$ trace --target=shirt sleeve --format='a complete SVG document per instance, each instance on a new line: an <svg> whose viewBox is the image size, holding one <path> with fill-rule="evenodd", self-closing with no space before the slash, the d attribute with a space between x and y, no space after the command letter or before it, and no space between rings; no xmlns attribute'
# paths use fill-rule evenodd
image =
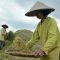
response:
<svg viewBox="0 0 60 60"><path fill-rule="evenodd" d="M29 40L26 44L27 47L30 48L39 40L38 28L38 25L35 31L32 36L31 40Z"/></svg>

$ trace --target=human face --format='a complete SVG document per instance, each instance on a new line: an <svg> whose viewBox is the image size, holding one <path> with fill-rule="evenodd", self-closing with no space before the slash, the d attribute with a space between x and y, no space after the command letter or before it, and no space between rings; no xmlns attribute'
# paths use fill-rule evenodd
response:
<svg viewBox="0 0 60 60"><path fill-rule="evenodd" d="M39 19L43 19L45 17L40 13L35 16Z"/></svg>

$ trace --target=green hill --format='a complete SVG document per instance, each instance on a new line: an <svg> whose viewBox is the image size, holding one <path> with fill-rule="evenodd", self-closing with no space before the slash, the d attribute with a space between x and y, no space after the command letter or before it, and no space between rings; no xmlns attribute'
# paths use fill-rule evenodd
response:
<svg viewBox="0 0 60 60"><path fill-rule="evenodd" d="M15 37L19 36L20 38L21 36L22 40L24 40L26 43L29 39L30 41L31 35L32 37L32 32L28 30L24 30L26 29L22 30L19 30L15 32Z"/></svg>
<svg viewBox="0 0 60 60"><path fill-rule="evenodd" d="M4 53L6 49L7 49L11 46L12 42L12 40L10 41L11 40L6 40L6 44L4 48L1 50L0 51L0 60L29 60L29 58L20 57L12 56L8 55ZM28 42L26 41L30 40L31 36L32 36L32 32L28 30L24 30L26 29L22 30L19 30L14 33L15 37L21 37L22 39L23 40L25 41L23 42ZM30 60L31 60L31 59L30 58Z"/></svg>

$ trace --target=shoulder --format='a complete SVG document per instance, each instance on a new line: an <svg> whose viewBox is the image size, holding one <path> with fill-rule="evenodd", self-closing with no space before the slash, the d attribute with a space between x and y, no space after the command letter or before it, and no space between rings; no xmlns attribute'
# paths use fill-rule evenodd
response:
<svg viewBox="0 0 60 60"><path fill-rule="evenodd" d="M47 17L48 20L50 24L57 24L57 23L55 19L51 17Z"/></svg>

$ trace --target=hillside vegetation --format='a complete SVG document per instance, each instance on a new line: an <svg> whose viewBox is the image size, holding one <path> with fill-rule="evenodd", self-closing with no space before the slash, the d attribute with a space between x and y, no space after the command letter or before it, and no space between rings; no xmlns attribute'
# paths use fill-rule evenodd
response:
<svg viewBox="0 0 60 60"><path fill-rule="evenodd" d="M8 33L9 36L8 35L6 39L8 38L8 40L6 40L6 44L5 47L2 50L0 50L0 60L27 60L30 59L31 60L31 58L25 58L25 57L17 57L17 56L11 56L11 55L7 55L7 54L5 54L5 52L7 49L10 49L11 47L14 47L18 49L19 48L20 50L25 51L26 50L27 51L26 47L25 49L23 47L25 47L25 44L28 40L30 40L31 37L32 36L32 32L28 30L26 30L24 29L24 30L19 30L13 33L11 31ZM12 38L15 37L14 39ZM13 39L12 41L11 39ZM11 34L13 34L11 35ZM14 36L12 37L12 36ZM8 37L9 37L9 38Z"/></svg>

